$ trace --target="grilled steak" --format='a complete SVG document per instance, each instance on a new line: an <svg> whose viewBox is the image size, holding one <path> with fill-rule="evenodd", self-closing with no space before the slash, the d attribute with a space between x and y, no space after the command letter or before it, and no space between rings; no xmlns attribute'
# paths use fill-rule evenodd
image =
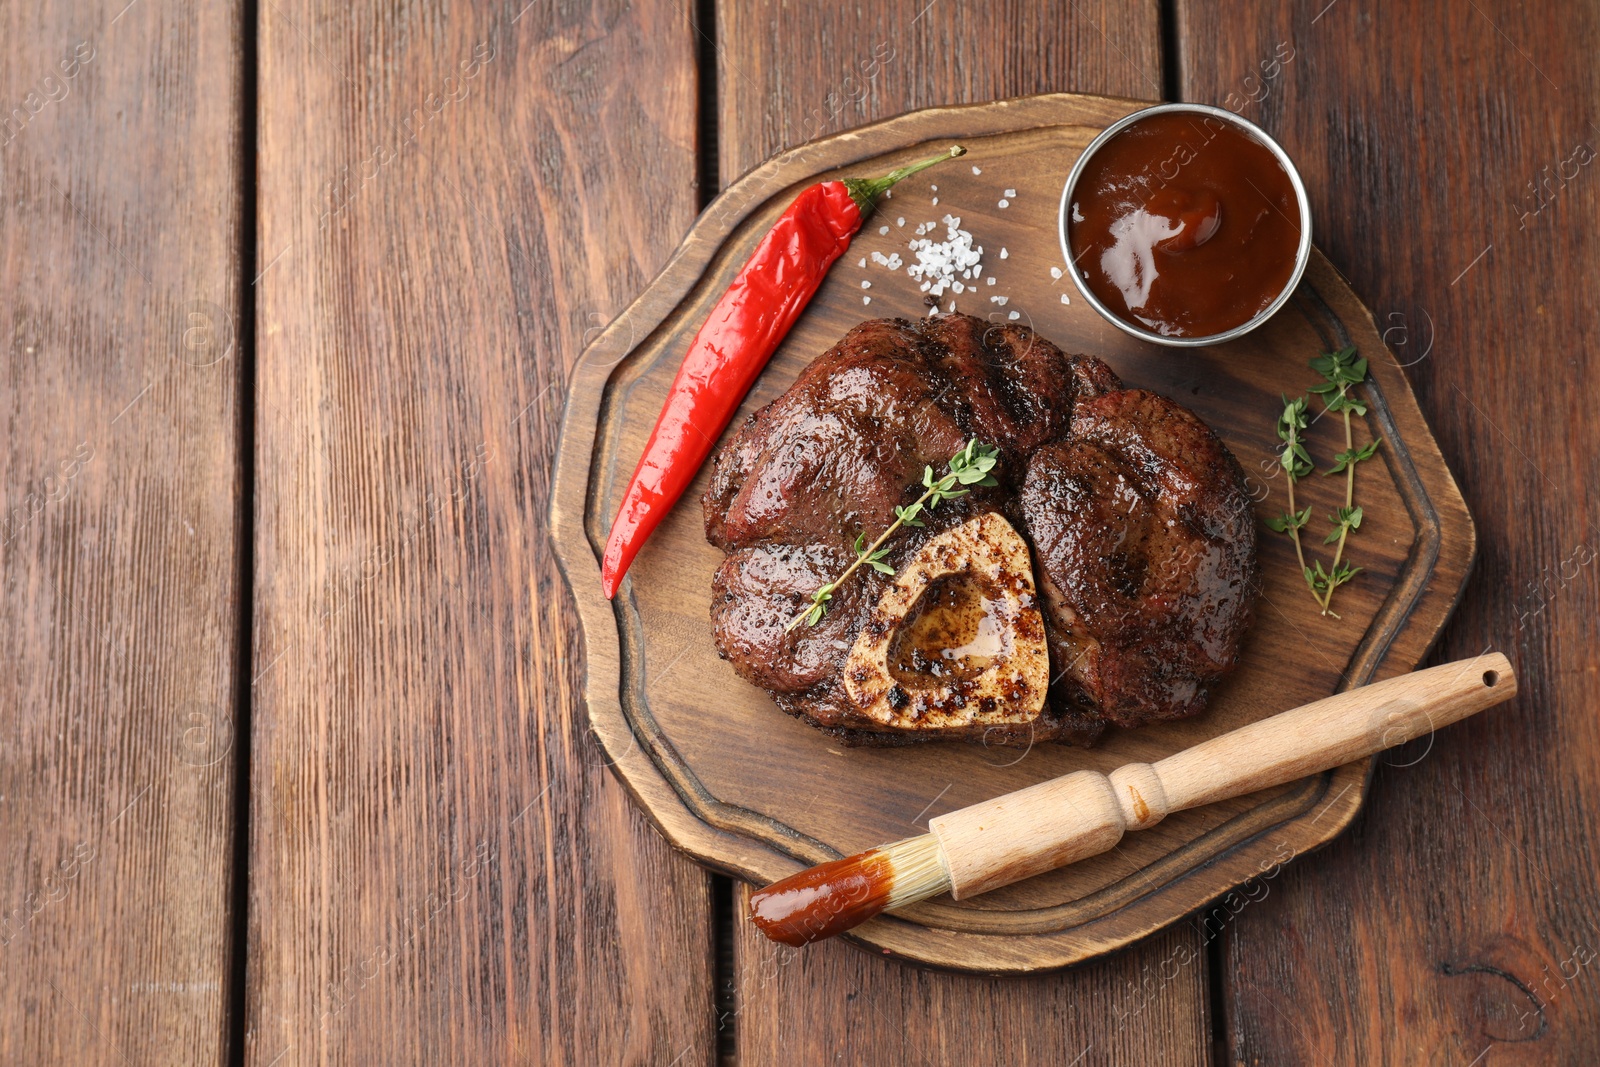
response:
<svg viewBox="0 0 1600 1067"><path fill-rule="evenodd" d="M1254 532L1237 464L1200 420L1163 398L1124 389L1111 369L1095 357L1068 355L1024 327L953 315L925 320L866 321L812 363L785 394L750 417L719 452L703 503L708 539L728 554L713 579L712 621L717 648L743 677L771 692L779 706L850 743L896 744L945 738L1004 744L1051 740L1089 743L1109 721L1125 725L1199 711L1207 684L1231 666L1254 592ZM891 576L863 567L837 590L819 624L788 627L816 590L850 566L857 537L875 538L920 492L925 467L939 471L973 437L1000 449L996 487L980 487L925 514L926 527L905 527L888 542ZM1144 538L1124 551L1093 559L1120 531ZM1135 678L1139 664L1165 654L1158 676ZM1239 580L1230 599L1213 588L1225 573ZM1038 557L1033 568L1021 533L1032 538ZM1114 514L1119 501L1138 506L1125 515ZM1080 525L1099 524L1099 541Z"/></svg>
<svg viewBox="0 0 1600 1067"><path fill-rule="evenodd" d="M1208 685L1232 670L1258 587L1253 511L1236 461L1202 420L1174 402L1146 391L1124 390L1079 404L1069 437L1043 447L1030 458L1022 493L1022 506L1048 608L1055 687L1052 696L1058 703L1094 709L1111 724L1132 726L1194 714L1204 707Z"/></svg>

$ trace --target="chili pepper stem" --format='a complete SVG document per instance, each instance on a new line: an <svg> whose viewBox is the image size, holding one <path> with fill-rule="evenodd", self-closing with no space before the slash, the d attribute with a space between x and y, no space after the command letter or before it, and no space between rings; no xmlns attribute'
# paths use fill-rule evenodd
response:
<svg viewBox="0 0 1600 1067"><path fill-rule="evenodd" d="M868 179L850 178L844 179L844 185L864 218L874 210L878 197L901 180L946 160L965 155L967 150L962 146L955 145L943 153L894 170L879 178Z"/></svg>

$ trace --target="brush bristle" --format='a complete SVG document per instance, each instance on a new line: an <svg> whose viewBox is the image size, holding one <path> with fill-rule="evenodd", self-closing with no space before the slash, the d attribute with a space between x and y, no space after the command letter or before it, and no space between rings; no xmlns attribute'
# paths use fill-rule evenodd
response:
<svg viewBox="0 0 1600 1067"><path fill-rule="evenodd" d="M893 876L885 910L890 910L927 899L951 889L951 878L937 837L931 833L906 839L882 847L879 851L887 858L893 872Z"/></svg>

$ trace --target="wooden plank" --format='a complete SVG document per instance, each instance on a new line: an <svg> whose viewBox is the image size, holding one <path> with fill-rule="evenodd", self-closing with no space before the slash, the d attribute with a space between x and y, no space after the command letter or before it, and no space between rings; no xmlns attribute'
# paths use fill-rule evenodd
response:
<svg viewBox="0 0 1600 1067"><path fill-rule="evenodd" d="M725 182L783 147L913 108L1060 89L1159 98L1161 64L1156 6L1089 3L1063 10L1016 2L977 6L909 0L869 5L790 5L753 1L718 5L719 169ZM735 1039L742 1063L819 1061L848 1046L845 1061L898 1063L984 1061L1071 1063L1090 1041L1095 1046L1082 1062L1204 1062L1209 1041L1202 946L1194 931L1179 931L1061 975L990 983L920 972L843 945L813 946L795 966L772 967L775 951L743 919L745 890L740 890L735 927ZM1131 988L1181 946L1196 958L1148 994L1147 1018L1159 1017L1164 1025L1122 1025L1099 1009L1108 990Z"/></svg>
<svg viewBox="0 0 1600 1067"><path fill-rule="evenodd" d="M1600 25L1553 3L1518 5L1496 0L1425 10L1347 0L1333 7L1255 3L1220 14L1209 5L1179 3L1183 99L1227 103L1267 126L1300 164L1313 202L1319 244L1373 308L1411 379L1479 524L1480 566L1436 654L1447 659L1499 648L1516 663L1523 689L1518 702L1380 760L1363 822L1327 851L1289 866L1272 893L1233 922L1225 952L1228 1062L1595 1062L1600 1047L1600 899L1595 811L1600 808L1600 719L1596 715L1593 651L1600 597L1594 564L1600 521L1595 495L1600 426L1587 409L1600 391L1594 361L1582 358L1599 325L1592 292L1600 251L1593 238L1600 191L1595 159Z"/></svg>
<svg viewBox="0 0 1600 1067"><path fill-rule="evenodd" d="M251 1063L707 1062L714 1046L709 876L673 852L633 809L587 734L578 700L582 654L543 526L565 374L580 347L656 270L694 217L695 78L692 33L684 5L661 2L596 12L583 5L484 5L438 14L302 2L262 4L258 514L248 1058Z"/></svg>
<svg viewBox="0 0 1600 1067"><path fill-rule="evenodd" d="M1068 7L1017 0L981 4L903 0L865 5L799 5L763 0L718 3L719 165L724 186L781 149L909 110L1049 92L1076 92L1159 100L1163 94L1158 5L1152 0L1129 4L1075 1Z"/></svg>
<svg viewBox="0 0 1600 1067"><path fill-rule="evenodd" d="M0 417L0 820L0 1063L222 1063L227 1049L229 922L241 521L239 308L241 19L235 4L86 5L54 1L6 7L0 25L0 290L7 304Z"/></svg>
<svg viewBox="0 0 1600 1067"><path fill-rule="evenodd" d="M1001 1063L1018 1067L1061 1067L1072 1064L1207 1064L1209 1019L1205 987L1206 952L1196 924L1177 925L1112 958L1050 975L1024 979L981 978L912 968L880 959L841 942L827 942L798 949L775 945L741 920L735 942L740 999L724 1025L733 1026L741 1064L824 1062L921 1065ZM749 887L742 887L737 897L741 916L748 907Z"/></svg>

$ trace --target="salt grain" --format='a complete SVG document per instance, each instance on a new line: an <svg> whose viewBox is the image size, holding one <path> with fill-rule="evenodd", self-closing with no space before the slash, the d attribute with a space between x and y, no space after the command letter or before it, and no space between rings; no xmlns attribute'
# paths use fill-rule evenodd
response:
<svg viewBox="0 0 1600 1067"><path fill-rule="evenodd" d="M1017 194L1015 189L1005 189L1004 196L1008 198L1015 197Z"/></svg>
<svg viewBox="0 0 1600 1067"><path fill-rule="evenodd" d="M996 278L992 275L986 279L986 283L991 286L996 285Z"/></svg>
<svg viewBox="0 0 1600 1067"><path fill-rule="evenodd" d="M939 202L939 198L937 196L933 196L931 201L932 205L936 206Z"/></svg>
<svg viewBox="0 0 1600 1067"><path fill-rule="evenodd" d="M959 280L960 275L971 279L973 269L981 262L982 246L974 246L971 233L959 228L960 219L948 214L942 218L947 231L944 241L923 238L909 242L908 248L916 254L916 261L906 268L908 275L921 282L920 290L936 298L941 297L948 291L957 295L970 287ZM923 233L933 229L936 224L928 222L919 227L918 232Z"/></svg>
<svg viewBox="0 0 1600 1067"><path fill-rule="evenodd" d="M905 217L898 217L896 223L897 227L903 227L905 224Z"/></svg>
<svg viewBox="0 0 1600 1067"><path fill-rule="evenodd" d="M1063 293L1060 298L1062 304L1070 304L1070 299L1067 294Z"/></svg>
<svg viewBox="0 0 1600 1067"><path fill-rule="evenodd" d="M1000 199L998 202L998 207L1003 210L1009 206L1009 201L1006 199Z"/></svg>
<svg viewBox="0 0 1600 1067"><path fill-rule="evenodd" d="M972 168L972 173L976 176L981 175L982 171L978 166L974 165Z"/></svg>
<svg viewBox="0 0 1600 1067"><path fill-rule="evenodd" d="M869 280L863 279L860 284L862 289L867 289L871 287L871 283Z"/></svg>
<svg viewBox="0 0 1600 1067"><path fill-rule="evenodd" d="M886 225L879 227L879 235L887 235L889 232L889 227Z"/></svg>
<svg viewBox="0 0 1600 1067"><path fill-rule="evenodd" d="M1057 267L1052 267L1051 272L1052 278L1058 280L1064 275L1061 269Z"/></svg>
<svg viewBox="0 0 1600 1067"><path fill-rule="evenodd" d="M1004 260L1008 258L1008 248L1002 247L1000 254L1000 258Z"/></svg>
<svg viewBox="0 0 1600 1067"><path fill-rule="evenodd" d="M870 305L872 298L869 296L863 296L863 305Z"/></svg>
<svg viewBox="0 0 1600 1067"><path fill-rule="evenodd" d="M858 261L858 267L864 268L867 261L865 257L864 257Z"/></svg>
<svg viewBox="0 0 1600 1067"><path fill-rule="evenodd" d="M1014 321L1019 319L1020 315L1018 311L1013 311L1008 314L1008 319Z"/></svg>

